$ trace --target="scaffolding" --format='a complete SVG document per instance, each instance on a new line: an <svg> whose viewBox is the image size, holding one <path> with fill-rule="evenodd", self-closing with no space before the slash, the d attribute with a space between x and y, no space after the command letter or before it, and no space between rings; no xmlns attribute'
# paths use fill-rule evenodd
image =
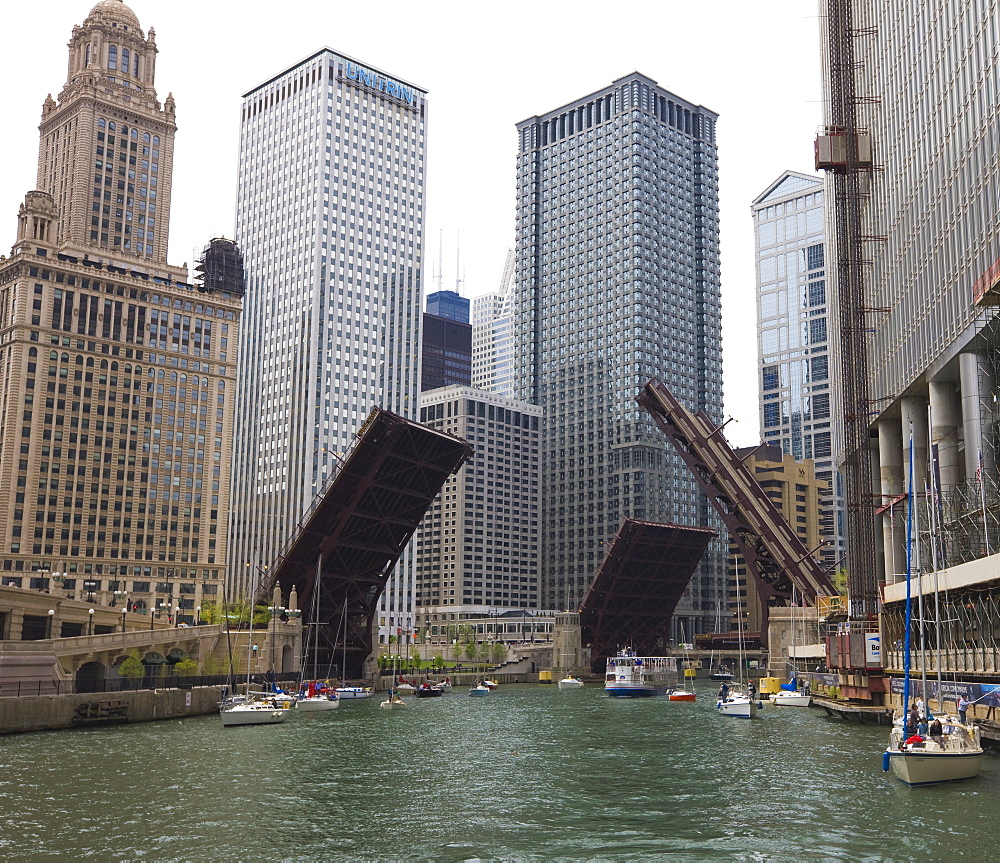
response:
<svg viewBox="0 0 1000 863"><path fill-rule="evenodd" d="M203 290L210 291L220 291L239 296L243 296L245 292L245 280L243 256L238 246L234 241L223 238L214 238L206 245L201 256L198 260L195 268Z"/></svg>

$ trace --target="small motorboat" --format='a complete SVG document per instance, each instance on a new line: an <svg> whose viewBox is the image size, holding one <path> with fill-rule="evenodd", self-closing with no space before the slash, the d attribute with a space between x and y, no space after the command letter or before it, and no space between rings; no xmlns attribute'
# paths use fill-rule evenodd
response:
<svg viewBox="0 0 1000 863"><path fill-rule="evenodd" d="M404 682L399 684L395 687L396 691L401 692L412 692L416 691L417 687L410 683Z"/></svg>
<svg viewBox="0 0 1000 863"><path fill-rule="evenodd" d="M240 703L232 703L224 705L220 711L220 715L223 727L228 727L248 725L274 724L283 722L289 714L287 710L272 702L252 701L247 701Z"/></svg>
<svg viewBox="0 0 1000 863"><path fill-rule="evenodd" d="M761 706L760 701L741 694L731 694L717 701L717 709L720 715L731 716L739 718L755 718Z"/></svg>
<svg viewBox="0 0 1000 863"><path fill-rule="evenodd" d="M570 676L568 676L558 681L558 687L560 690L565 689L576 689L584 687L584 682L578 678Z"/></svg>
<svg viewBox="0 0 1000 863"><path fill-rule="evenodd" d="M444 694L444 690L438 685L426 683L422 683L417 688L415 692L416 698L439 697Z"/></svg>
<svg viewBox="0 0 1000 863"><path fill-rule="evenodd" d="M482 683L469 689L469 695L475 697L482 697L490 695L490 689Z"/></svg>
<svg viewBox="0 0 1000 863"><path fill-rule="evenodd" d="M496 689L499 685L498 681L490 679L482 680L482 685L486 686L490 690Z"/></svg>
<svg viewBox="0 0 1000 863"><path fill-rule="evenodd" d="M693 702L696 701L696 695L694 692L682 689L673 689L668 692L668 700L673 701Z"/></svg>
<svg viewBox="0 0 1000 863"><path fill-rule="evenodd" d="M792 706L807 707L810 705L811 697L808 693L800 690L782 690L770 694L769 699L772 705L779 706Z"/></svg>

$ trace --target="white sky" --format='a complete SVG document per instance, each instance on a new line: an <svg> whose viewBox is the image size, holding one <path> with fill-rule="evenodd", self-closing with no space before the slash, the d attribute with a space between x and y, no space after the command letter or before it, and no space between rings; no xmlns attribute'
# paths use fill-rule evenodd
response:
<svg viewBox="0 0 1000 863"><path fill-rule="evenodd" d="M429 90L426 283L437 264L439 232L444 234L444 288L456 287L456 234L461 233L462 292L470 297L495 289L514 234L515 123L593 92L636 69L683 98L717 112L722 216L723 324L726 412L739 420L726 428L733 445L755 445L758 437L753 242L749 203L786 169L812 172L812 138L821 118L816 0L631 0L627 2L520 0L491 4L446 0L357 2L218 2L131 0L144 32L154 26L158 48L156 87L161 101L172 91L178 105L169 262L190 261L211 236L233 236L240 95L324 45ZM3 29L8 38L0 55L0 80L5 81L0 188L0 250L14 241L18 206L35 182L38 122L46 93L57 96L66 79L68 41L74 24L82 24L93 0L47 0L4 5Z"/></svg>

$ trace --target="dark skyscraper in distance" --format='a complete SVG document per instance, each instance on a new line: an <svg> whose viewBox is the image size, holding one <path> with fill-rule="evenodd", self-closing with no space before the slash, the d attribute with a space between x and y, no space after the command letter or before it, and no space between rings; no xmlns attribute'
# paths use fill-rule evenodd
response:
<svg viewBox="0 0 1000 863"><path fill-rule="evenodd" d="M447 290L440 290L427 296L427 313L465 323L470 323L470 300L453 291Z"/></svg>
<svg viewBox="0 0 1000 863"><path fill-rule="evenodd" d="M472 369L472 326L467 320L463 322L434 314L426 313L423 317L423 329L421 359L421 392L449 385L471 386Z"/></svg>
<svg viewBox="0 0 1000 863"><path fill-rule="evenodd" d="M578 608L610 541L624 517L719 527L695 482L646 413L633 399L648 378L660 378L691 410L702 410L717 420L722 414L718 193L715 114L666 91L644 75L633 73L582 99L519 123L518 210L514 304L515 359L514 386L517 397L543 407L542 458L542 550L543 608ZM725 548L718 540L709 549L674 617L676 638L683 622L686 637L714 626L717 605L725 601Z"/></svg>

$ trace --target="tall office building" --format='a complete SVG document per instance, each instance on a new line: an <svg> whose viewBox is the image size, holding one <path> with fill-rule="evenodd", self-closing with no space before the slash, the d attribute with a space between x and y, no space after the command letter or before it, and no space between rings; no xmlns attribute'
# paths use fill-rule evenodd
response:
<svg viewBox="0 0 1000 863"><path fill-rule="evenodd" d="M101 0L71 33L67 82L56 100L46 97L42 110L36 190L28 193L18 215L17 238L9 259L0 258L0 538L3 582L93 601L126 603L138 609L164 608L191 621L197 605L215 599L223 572L235 388L235 348L241 306L242 276L188 284L186 270L166 263L175 122L173 97L159 102L153 83L157 51L152 27L145 36L134 13L119 0Z"/></svg>
<svg viewBox="0 0 1000 863"><path fill-rule="evenodd" d="M719 524L692 477L648 416L633 399L649 377L661 378L688 407L722 419L718 190L714 113L671 94L642 74L634 73L572 103L519 123L517 253L515 299L515 394L544 408L542 443L542 529L543 605L556 608L576 608L582 600L606 549L624 517L715 527ZM725 544L720 539L710 547L675 615L675 638L683 620L687 637L714 625L716 603L725 598Z"/></svg>
<svg viewBox="0 0 1000 863"><path fill-rule="evenodd" d="M439 290L428 295L426 309L428 314L464 323L470 323L470 299L461 296L457 291Z"/></svg>
<svg viewBox="0 0 1000 863"><path fill-rule="evenodd" d="M514 399L466 387L451 386L421 393L421 422L469 441L477 454L446 480L416 534L417 569L414 601L417 625L439 634L439 627L471 617L517 609L538 613L540 592L538 567L539 443L541 409Z"/></svg>
<svg viewBox="0 0 1000 863"><path fill-rule="evenodd" d="M241 345L241 411L238 418L230 570L235 588L244 594L294 534L298 521L374 406L416 419L418 400L425 153L425 92L397 78L325 47L246 93L243 97L236 234L245 256L248 275L246 318ZM406 553L386 589L379 630L384 637L391 627L410 625L410 556Z"/></svg>
<svg viewBox="0 0 1000 863"><path fill-rule="evenodd" d="M757 274L758 348L761 435L765 444L774 444L796 461L814 460L816 478L827 483L830 491L823 497L823 548L815 555L829 568L835 567L845 553L842 485L834 463L834 453L839 453L838 424L832 421L831 390L832 369L830 340L834 335L831 323L831 283L827 278L823 179L787 170L753 201L751 209L755 230Z"/></svg>
<svg viewBox="0 0 1000 863"><path fill-rule="evenodd" d="M473 339L472 382L475 388L509 396L513 394L513 322L512 318L513 282L515 263L514 250L509 250L499 291L474 298L472 307Z"/></svg>
<svg viewBox="0 0 1000 863"><path fill-rule="evenodd" d="M827 482L819 477L816 463L811 459L796 459L777 444L766 444L759 447L739 448L735 452L785 519L793 532L807 549L817 549L825 528ZM756 581L749 575L748 568L738 546L730 537L730 569L729 574L730 594L729 613L721 619L730 625L720 631L738 629L737 620L742 617L742 630L747 633L762 633L763 617Z"/></svg>
<svg viewBox="0 0 1000 863"><path fill-rule="evenodd" d="M1000 44L1000 2L976 0L961 4L933 4L916 12L896 0L859 4L841 0L824 0L820 12L831 27L826 35L825 104L830 105L828 142L839 142L860 129L859 144L870 145L874 170L851 173L845 162L827 161L843 230L837 239L846 276L851 261L863 257L864 318L867 335L868 403L872 405L871 432L877 432L876 492L888 508L907 488L908 439L912 427L917 471L924 477L934 443L944 503L943 540L948 565L974 558L996 548L995 516L997 504L996 400L1000 392L1000 339L995 313L1000 256L997 214L1000 210L1000 153L995 140L1000 108L996 95L1000 56L988 47ZM885 509L876 526L882 545L876 577L891 582L906 572L900 507ZM994 533L985 542L980 527L986 519ZM879 38L856 38L857 33L879 33ZM860 214L855 228L850 213ZM845 367L859 367L851 357Z"/></svg>

